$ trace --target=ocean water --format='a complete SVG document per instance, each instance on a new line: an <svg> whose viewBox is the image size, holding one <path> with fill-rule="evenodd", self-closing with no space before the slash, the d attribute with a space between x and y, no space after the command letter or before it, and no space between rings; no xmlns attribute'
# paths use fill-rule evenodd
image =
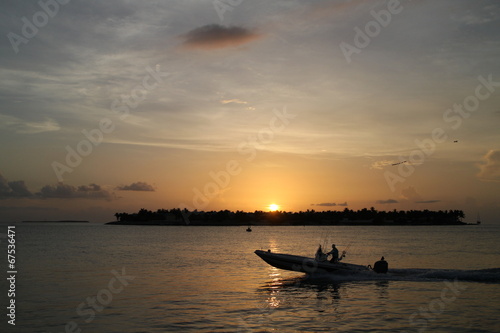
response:
<svg viewBox="0 0 500 333"><path fill-rule="evenodd" d="M332 226L254 227L251 233L245 231L246 227L141 226L112 226L96 224L16 224L16 326L9 325L7 314L9 284L4 277L0 285L2 316L0 332L289 332L500 332L500 225L461 226ZM329 274L306 276L302 273L279 270L268 265L253 253L257 249L309 256L313 256L319 243L329 247L334 242L341 251L347 249L345 261L365 265L372 264L384 255L389 264L390 273L386 275L369 274L336 276ZM7 238L0 238L0 247L6 258ZM7 264L4 259L2 267L7 278ZM6 233L6 225L0 225L0 233Z"/></svg>

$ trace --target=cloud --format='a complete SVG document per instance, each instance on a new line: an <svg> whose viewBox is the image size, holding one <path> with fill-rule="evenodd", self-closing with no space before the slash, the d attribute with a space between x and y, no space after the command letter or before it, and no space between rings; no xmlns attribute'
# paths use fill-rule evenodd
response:
<svg viewBox="0 0 500 333"><path fill-rule="evenodd" d="M242 101L238 99L230 99L228 100L221 100L221 103L224 104L234 103L239 104L247 104L247 102L246 101Z"/></svg>
<svg viewBox="0 0 500 333"><path fill-rule="evenodd" d="M0 211L13 211L26 212L27 210L34 211L42 211L40 212L47 211L58 211L59 209L60 208L50 207L30 206L0 206Z"/></svg>
<svg viewBox="0 0 500 333"><path fill-rule="evenodd" d="M335 203L321 203L317 204L312 204L313 206L317 206L330 207L337 206L337 204Z"/></svg>
<svg viewBox="0 0 500 333"><path fill-rule="evenodd" d="M82 199L82 198L89 199L103 199L110 200L114 198L114 194L104 189L100 185L94 184L84 185L76 187L71 185L67 185L62 183L60 183L54 186L52 185L47 185L43 187L37 195L42 198L47 198Z"/></svg>
<svg viewBox="0 0 500 333"><path fill-rule="evenodd" d="M76 198L81 199L81 198L94 199L103 199L110 200L116 197L114 194L104 189L99 185L95 184L83 185L77 187L60 183L56 185L47 185L41 188L40 192L33 193L29 190L23 180L9 181L0 174L0 199L17 198L47 199L48 198L68 198L72 199Z"/></svg>
<svg viewBox="0 0 500 333"><path fill-rule="evenodd" d="M434 203L441 202L441 200L425 200L421 201L415 201L415 203Z"/></svg>
<svg viewBox="0 0 500 333"><path fill-rule="evenodd" d="M479 164L480 172L476 175L480 180L487 181L500 182L500 150L490 150L483 158L486 162L483 164Z"/></svg>
<svg viewBox="0 0 500 333"><path fill-rule="evenodd" d="M417 192L414 187L410 186L401 190L401 195L404 200L413 201L417 202L418 201L422 201L422 199L420 195Z"/></svg>
<svg viewBox="0 0 500 333"><path fill-rule="evenodd" d="M196 28L181 36L184 40L183 45L186 47L191 48L212 49L223 48L241 45L262 37L262 35L251 31L245 28L233 26L234 27L226 27L216 24L212 24Z"/></svg>
<svg viewBox="0 0 500 333"><path fill-rule="evenodd" d="M7 181L0 173L0 199L13 198L33 197L33 195L27 188L24 181L20 180L16 181Z"/></svg>
<svg viewBox="0 0 500 333"><path fill-rule="evenodd" d="M368 3L371 1L365 0L352 0L354 1L336 2L321 2L317 5L313 6L311 12L314 17L318 18L327 17L334 14L345 14L345 11L360 5L364 3Z"/></svg>
<svg viewBox="0 0 500 333"><path fill-rule="evenodd" d="M370 169L379 169L379 170L384 168L384 167L392 165L394 162L390 160L378 160L380 161L376 161L371 164Z"/></svg>
<svg viewBox="0 0 500 333"><path fill-rule="evenodd" d="M13 130L18 133L25 134L35 134L39 133L56 131L60 130L59 124L55 121L51 119L47 118L43 121L35 122L37 121L26 121L13 116L5 115L0 114L0 128L7 130Z"/></svg>
<svg viewBox="0 0 500 333"><path fill-rule="evenodd" d="M116 190L125 191L155 191L154 187L144 182L137 182L129 185L119 186L116 187Z"/></svg>
<svg viewBox="0 0 500 333"><path fill-rule="evenodd" d="M401 195L403 200L411 201L415 203L428 203L426 204L441 202L441 200L423 200L423 199L420 194L418 194L414 187L410 186L401 191Z"/></svg>
<svg viewBox="0 0 500 333"><path fill-rule="evenodd" d="M396 200L392 199L387 199L389 200L378 200L374 203L379 204L391 204L400 203Z"/></svg>
<svg viewBox="0 0 500 333"><path fill-rule="evenodd" d="M341 203L332 203L324 202L326 203L311 204L311 206L315 206L328 207L342 206L344 207L348 205L347 202Z"/></svg>
<svg viewBox="0 0 500 333"><path fill-rule="evenodd" d="M28 134L35 134L45 132L59 131L61 129L58 123L55 121L51 119L46 119L45 121L37 122L30 122L24 123L24 128L19 128L19 133Z"/></svg>

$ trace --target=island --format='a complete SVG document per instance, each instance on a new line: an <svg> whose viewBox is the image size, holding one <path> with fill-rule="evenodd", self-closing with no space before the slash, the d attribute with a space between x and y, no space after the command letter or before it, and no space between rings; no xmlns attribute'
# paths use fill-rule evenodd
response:
<svg viewBox="0 0 500 333"><path fill-rule="evenodd" d="M340 211L319 211L311 210L295 212L277 211L271 211L267 212L258 210L251 212L222 210L218 211L190 211L186 209L159 209L155 212L143 208L135 213L115 213L116 221L106 223L113 225L189 225L198 226L265 225L270 226L293 225L345 225L349 226L390 225L468 225L461 221L465 216L462 210L447 210L431 211L427 210L391 211L379 211L371 207L370 209L364 208L356 211L346 208Z"/></svg>

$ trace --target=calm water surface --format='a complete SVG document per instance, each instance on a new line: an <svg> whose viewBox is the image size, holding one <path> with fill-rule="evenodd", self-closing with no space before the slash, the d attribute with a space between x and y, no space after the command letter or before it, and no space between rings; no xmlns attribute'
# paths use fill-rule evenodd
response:
<svg viewBox="0 0 500 333"><path fill-rule="evenodd" d="M254 227L251 233L245 232L246 227L159 227L53 224L17 224L16 327L9 326L3 313L0 332L125 332L468 332L500 332L500 226L364 227ZM388 261L391 274L335 277L328 275L306 277L301 273L282 271L269 266L253 253L257 248L312 257L319 243L330 246L333 241L340 250L348 249L346 261L363 265L372 264L383 255ZM8 287L4 279L0 285L2 295L6 294ZM4 237L1 242L2 251L6 254L6 242ZM2 297L2 308L6 309L8 297Z"/></svg>

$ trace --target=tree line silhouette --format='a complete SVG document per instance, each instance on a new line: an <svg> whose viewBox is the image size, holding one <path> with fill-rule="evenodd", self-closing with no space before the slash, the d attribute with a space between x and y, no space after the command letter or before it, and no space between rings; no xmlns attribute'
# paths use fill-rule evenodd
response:
<svg viewBox="0 0 500 333"><path fill-rule="evenodd" d="M467 224L461 221L465 216L463 210L441 210L437 211L423 210L413 210L405 211L401 210L385 211L379 211L373 207L369 209L365 208L355 211L347 208L341 211L320 211L310 210L295 212L278 211L268 212L258 210L251 212L222 210L218 211L190 211L186 209L160 209L152 211L143 208L135 213L115 213L116 221L109 224L165 224L180 225L184 224L199 225L454 225Z"/></svg>

